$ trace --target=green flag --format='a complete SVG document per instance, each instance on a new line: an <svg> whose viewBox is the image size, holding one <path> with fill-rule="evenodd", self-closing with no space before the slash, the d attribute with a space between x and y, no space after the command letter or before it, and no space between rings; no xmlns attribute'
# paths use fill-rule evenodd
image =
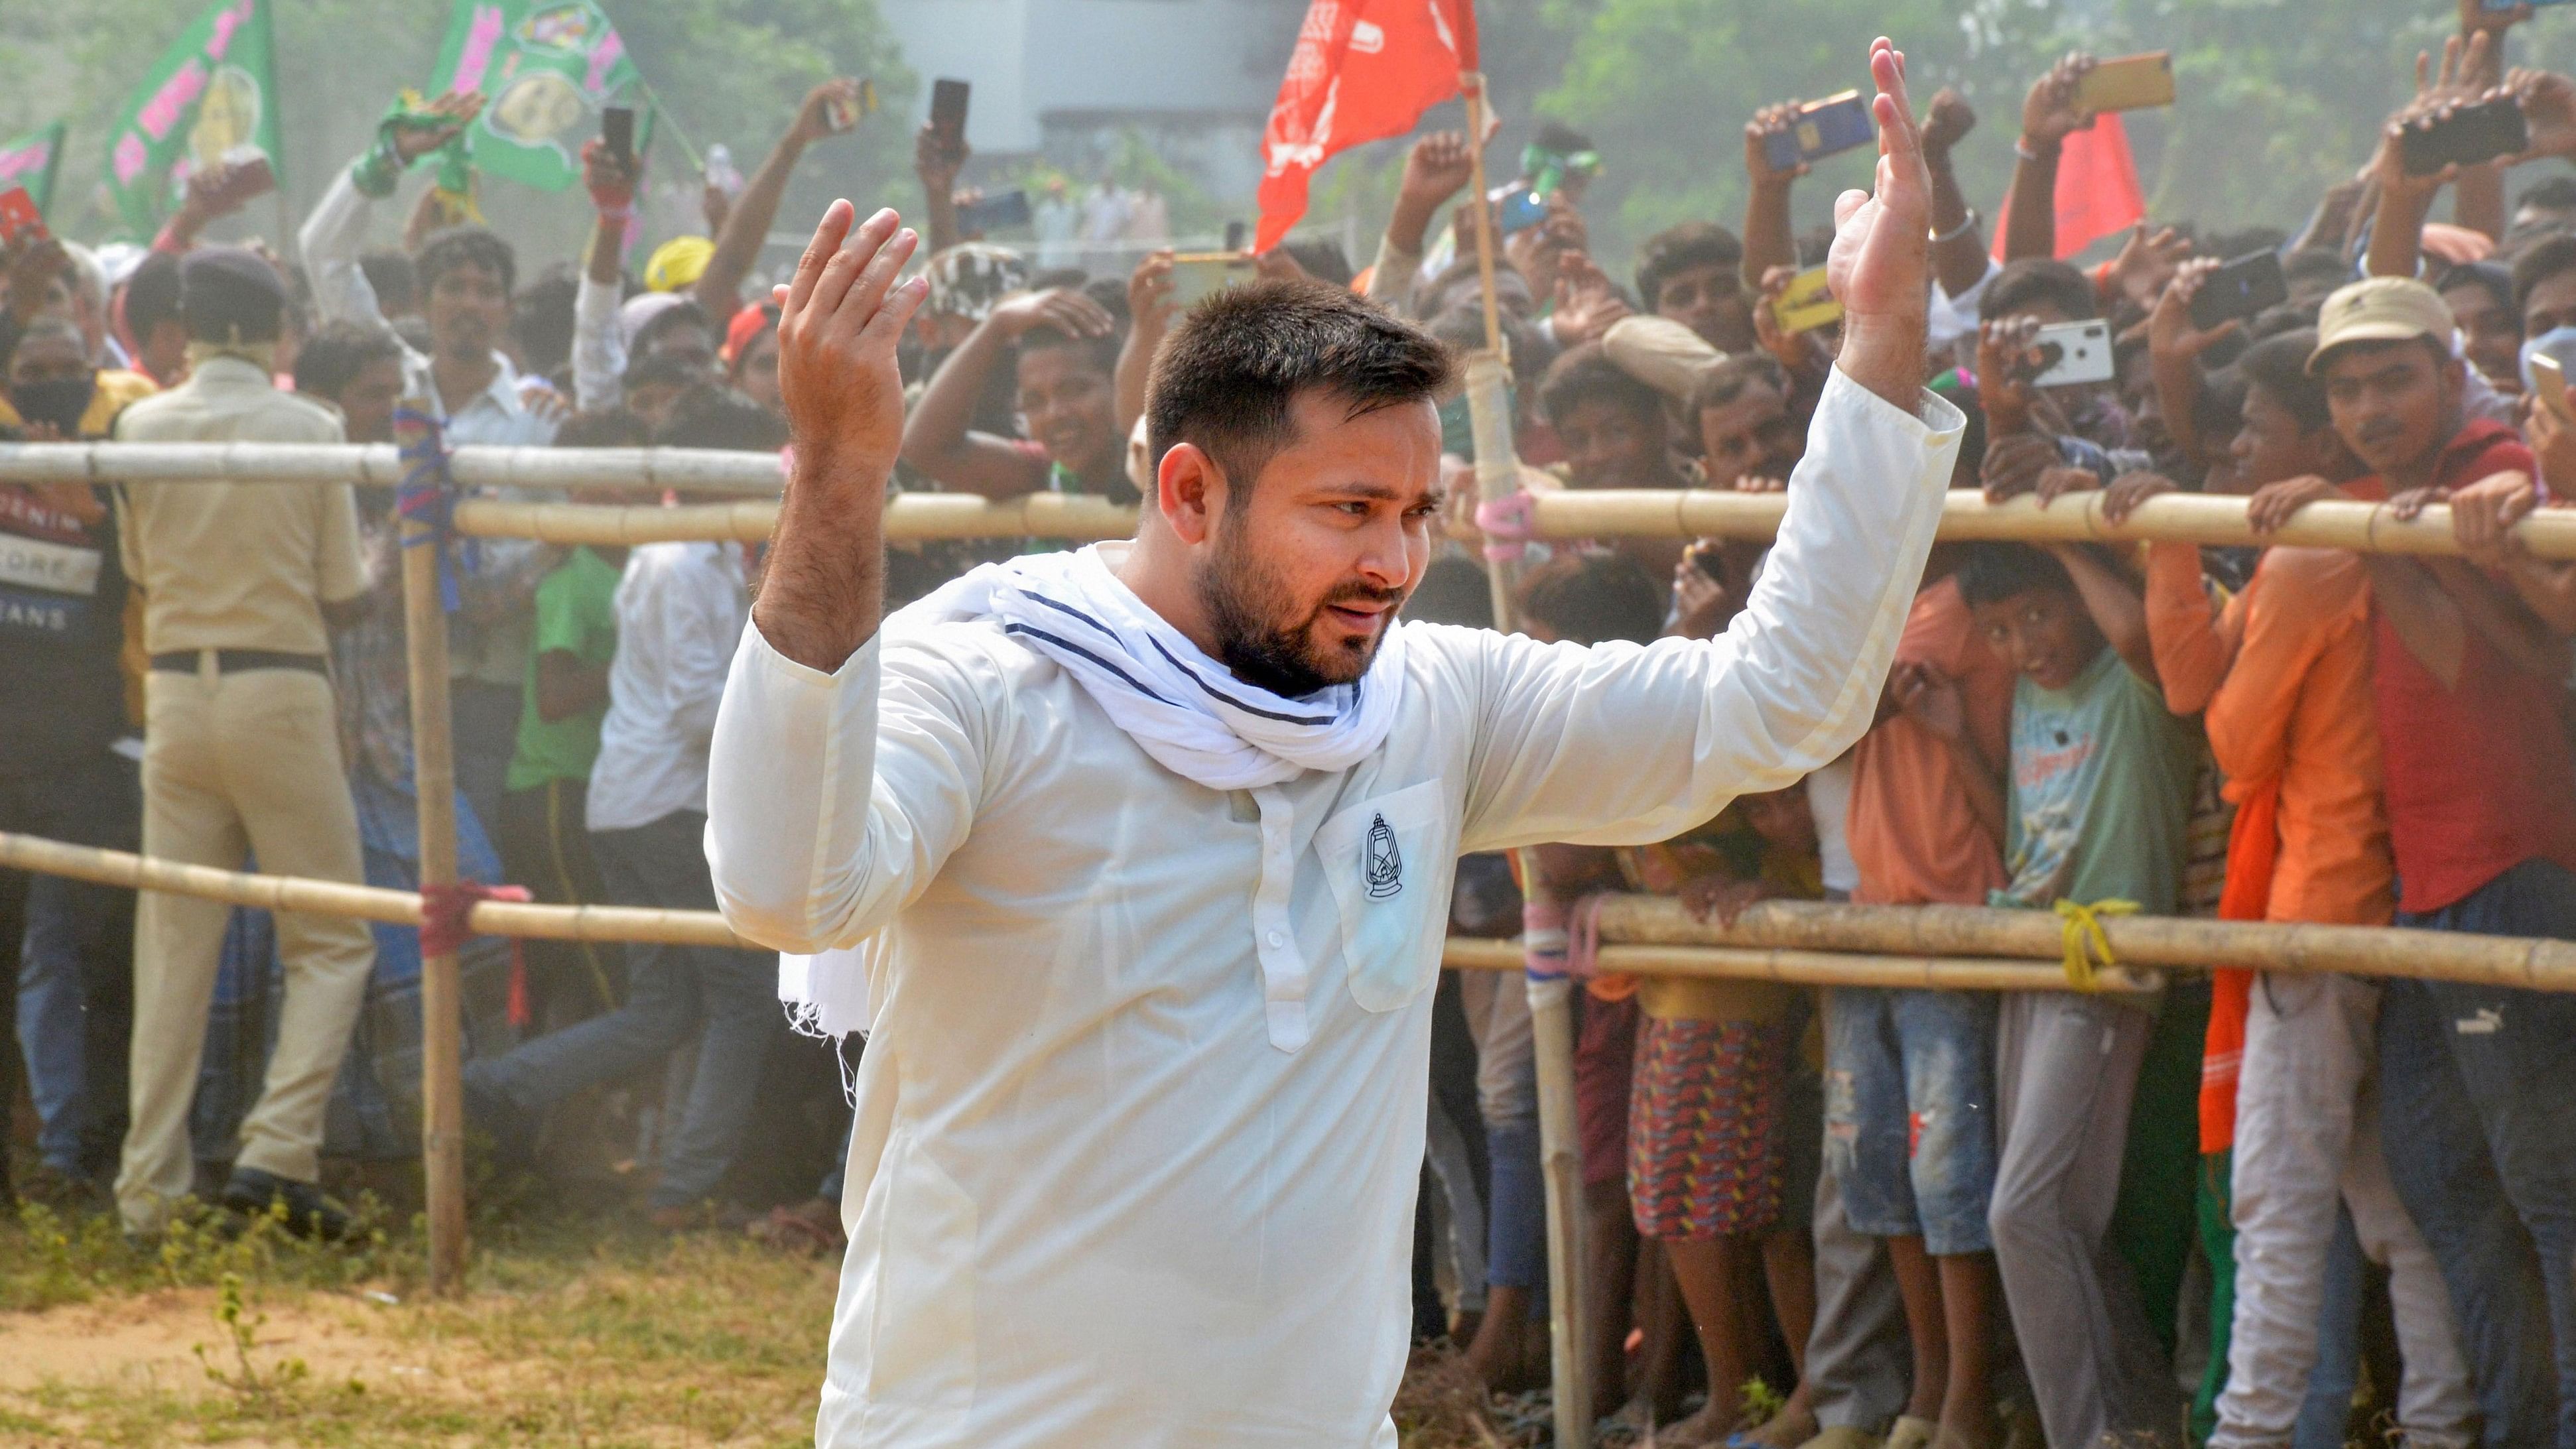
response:
<svg viewBox="0 0 2576 1449"><path fill-rule="evenodd" d="M27 188L40 213L49 210L61 157L66 128L64 123L58 122L46 129L0 143L0 189L21 185Z"/></svg>
<svg viewBox="0 0 2576 1449"><path fill-rule="evenodd" d="M106 173L106 189L126 230L147 236L176 204L187 177L200 169L264 156L276 170L279 158L270 0L220 0L200 14L164 53L114 129Z"/></svg>
<svg viewBox="0 0 2576 1449"><path fill-rule="evenodd" d="M486 108L466 132L469 158L476 170L549 191L566 190L580 179L579 147L596 129L599 108L641 97L640 75L604 12L590 0L458 0L436 67L431 92L480 91L488 98Z"/></svg>

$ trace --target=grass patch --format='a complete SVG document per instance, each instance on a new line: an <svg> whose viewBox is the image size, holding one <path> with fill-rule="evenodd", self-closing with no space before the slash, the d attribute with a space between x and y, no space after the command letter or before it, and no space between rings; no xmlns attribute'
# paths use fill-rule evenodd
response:
<svg viewBox="0 0 2576 1449"><path fill-rule="evenodd" d="M128 1246L107 1218L72 1222L32 1208L0 1232L0 1444L134 1446L240 1443L324 1446L790 1445L809 1443L837 1265L787 1257L728 1233L665 1237L620 1219L483 1223L466 1294L436 1301L420 1293L420 1226L373 1227L355 1247L321 1248L286 1237L271 1220L229 1233L215 1216L193 1212L155 1249Z"/></svg>

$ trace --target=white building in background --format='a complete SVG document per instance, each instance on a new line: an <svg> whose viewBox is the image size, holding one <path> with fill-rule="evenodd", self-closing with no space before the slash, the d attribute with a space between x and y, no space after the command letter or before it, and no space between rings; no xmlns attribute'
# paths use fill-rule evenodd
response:
<svg viewBox="0 0 2576 1449"><path fill-rule="evenodd" d="M1133 132L1208 193L1249 218L1260 173L1259 140L1305 8L1304 0L879 0L879 8L927 96L931 79L952 76L973 84L967 140L980 159L1038 156L1081 180L1097 180L1124 134Z"/></svg>

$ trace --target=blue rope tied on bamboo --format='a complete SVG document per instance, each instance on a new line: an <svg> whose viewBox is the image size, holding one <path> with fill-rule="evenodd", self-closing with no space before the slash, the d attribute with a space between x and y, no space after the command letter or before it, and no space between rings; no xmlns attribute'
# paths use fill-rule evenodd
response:
<svg viewBox="0 0 2576 1449"><path fill-rule="evenodd" d="M474 539L456 534L452 515L460 494L452 472L442 419L405 405L394 413L394 431L405 473L395 492L396 515L406 524L422 524L420 529L403 528L404 547L427 546L435 548L443 612L454 613L462 606L459 564L469 573L479 568L479 547Z"/></svg>

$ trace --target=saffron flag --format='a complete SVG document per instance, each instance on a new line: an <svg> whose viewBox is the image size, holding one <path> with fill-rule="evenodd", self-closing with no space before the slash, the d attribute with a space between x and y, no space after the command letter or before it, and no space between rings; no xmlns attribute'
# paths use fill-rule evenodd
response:
<svg viewBox="0 0 2576 1449"><path fill-rule="evenodd" d="M190 175L207 168L265 157L274 172L280 172L270 0L219 0L190 23L159 60L111 133L105 182L107 194L126 233L149 237L176 204Z"/></svg>
<svg viewBox="0 0 2576 1449"><path fill-rule="evenodd" d="M2078 254L2098 240L2135 226L2146 214L2140 185L2122 121L2118 113L2103 113L2087 129L2071 132L2064 140L2058 165L2054 201L2055 256L2062 260ZM2005 227L1997 227L1992 253L1997 261L2004 260ZM2007 189L2004 213L2009 214L2011 199Z"/></svg>
<svg viewBox="0 0 2576 1449"><path fill-rule="evenodd" d="M66 128L65 123L58 122L44 130L0 142L0 190L20 185L27 189L39 212L49 211L61 157Z"/></svg>
<svg viewBox="0 0 2576 1449"><path fill-rule="evenodd" d="M1253 250L1266 251L1278 245L1304 213L1312 174L1332 155L1349 147L1409 132L1425 110L1460 93L1462 75L1478 68L1473 0L1311 0L1263 138L1264 175L1257 194L1261 215Z"/></svg>
<svg viewBox="0 0 2576 1449"><path fill-rule="evenodd" d="M548 191L564 191L580 180L579 145L597 131L599 110L642 93L641 75L601 7L586 0L458 0L433 75L430 94L478 90L488 98L483 112L465 131L467 154L475 170Z"/></svg>

